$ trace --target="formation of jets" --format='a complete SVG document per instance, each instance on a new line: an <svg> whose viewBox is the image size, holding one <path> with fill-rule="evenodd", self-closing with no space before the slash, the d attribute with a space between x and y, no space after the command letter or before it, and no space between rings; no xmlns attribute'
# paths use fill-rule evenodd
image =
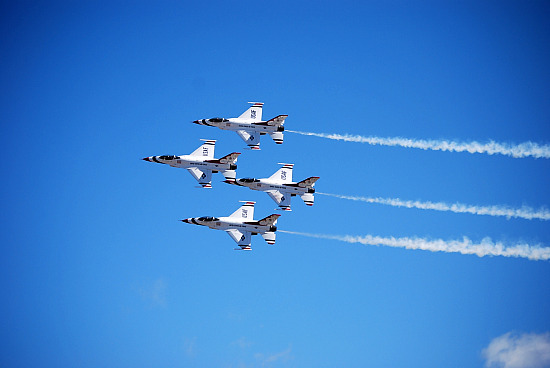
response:
<svg viewBox="0 0 550 368"><path fill-rule="evenodd" d="M215 140L201 140L205 142L189 155L167 155L144 157L145 161L167 164L172 167L187 169L203 188L212 188L212 174L220 172L225 178L225 183L265 192L276 202L280 210L291 211L291 197L300 196L307 206L314 205L315 184L319 177L313 176L298 182L292 182L293 164L281 163L281 167L272 175L268 178L242 178L236 179L237 160L240 152L233 152L219 159L214 158ZM242 201L243 205L229 216L225 217L204 217L188 218L180 221L192 224L206 226L213 229L226 231L239 247L237 250L251 250L251 236L260 234L269 245L275 244L277 227L275 226L280 215L272 214L258 221L253 220L255 201ZM260 136L268 134L278 145L283 143L284 122L288 115L279 115L272 119L266 121L262 121L262 111L263 103L254 102L250 108L237 118L215 118L196 120L192 122L201 125L214 126L224 130L231 130L236 132L246 143L251 150L260 150Z"/></svg>

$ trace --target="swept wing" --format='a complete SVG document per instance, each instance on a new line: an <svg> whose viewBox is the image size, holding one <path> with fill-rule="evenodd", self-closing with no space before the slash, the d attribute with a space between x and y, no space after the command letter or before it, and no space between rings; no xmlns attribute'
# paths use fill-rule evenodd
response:
<svg viewBox="0 0 550 368"><path fill-rule="evenodd" d="M237 244L242 250L251 250L251 234L250 232L245 230L241 231L240 231L236 229L229 229L224 231L226 231L229 235Z"/></svg>
<svg viewBox="0 0 550 368"><path fill-rule="evenodd" d="M212 171L208 169L201 170L195 167L191 167L187 169L194 178L198 181L200 185L206 188L211 188L211 181Z"/></svg>

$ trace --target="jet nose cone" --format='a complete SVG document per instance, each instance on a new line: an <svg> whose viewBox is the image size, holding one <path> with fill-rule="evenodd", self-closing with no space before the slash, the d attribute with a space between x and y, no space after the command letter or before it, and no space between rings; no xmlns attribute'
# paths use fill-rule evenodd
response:
<svg viewBox="0 0 550 368"><path fill-rule="evenodd" d="M184 219L180 221L187 223L190 223L189 219Z"/></svg>
<svg viewBox="0 0 550 368"><path fill-rule="evenodd" d="M151 162L151 161L150 157L146 157L141 160L143 160Z"/></svg>
<svg viewBox="0 0 550 368"><path fill-rule="evenodd" d="M198 120L194 120L196 121L192 121L192 123L196 124L200 124L200 121Z"/></svg>

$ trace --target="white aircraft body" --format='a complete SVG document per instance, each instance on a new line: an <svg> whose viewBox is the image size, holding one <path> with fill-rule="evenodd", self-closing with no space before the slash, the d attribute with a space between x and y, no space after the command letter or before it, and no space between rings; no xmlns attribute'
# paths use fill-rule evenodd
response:
<svg viewBox="0 0 550 368"><path fill-rule="evenodd" d="M274 173L271 177L259 179L251 178L243 178L235 180L227 180L226 183L247 187L253 190L264 191L276 202L281 210L291 211L291 197L299 195L306 204L311 207L314 203L314 195L315 191L314 186L319 177L310 177L299 182L293 182L292 179L293 164L287 164L281 163L282 167Z"/></svg>
<svg viewBox="0 0 550 368"><path fill-rule="evenodd" d="M236 250L251 250L251 236L261 234L267 243L271 245L275 244L277 227L275 225L279 216L278 214L273 214L258 221L253 221L255 202L247 201L242 201L243 205L228 217L208 217L188 218L180 221L187 223L206 226L212 229L226 231L237 244L241 248L236 248Z"/></svg>
<svg viewBox="0 0 550 368"><path fill-rule="evenodd" d="M240 153L236 152L231 153L219 159L214 159L215 140L201 140L205 142L189 155L184 155L178 156L170 155L154 156L143 158L143 160L153 162L169 165L173 167L187 169L191 174L199 183L203 188L211 188L211 181L212 173L222 172L227 182L235 181L237 164L235 164Z"/></svg>
<svg viewBox="0 0 550 368"><path fill-rule="evenodd" d="M283 144L284 121L289 115L280 115L272 119L266 121L262 121L262 109L263 103L258 102L254 103L250 102L252 106L237 118L216 118L196 120L192 122L196 124L218 127L223 130L228 130L235 131L246 143L250 149L256 150L260 150L260 139L261 135L269 134L276 144Z"/></svg>

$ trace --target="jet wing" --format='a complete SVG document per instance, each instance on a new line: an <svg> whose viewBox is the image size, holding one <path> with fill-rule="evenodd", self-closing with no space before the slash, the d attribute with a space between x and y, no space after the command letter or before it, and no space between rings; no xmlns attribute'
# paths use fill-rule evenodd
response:
<svg viewBox="0 0 550 368"><path fill-rule="evenodd" d="M278 205L281 209L286 210L290 210L291 200L291 195L287 193L280 192L279 190L268 190L270 191L266 191L266 192Z"/></svg>
<svg viewBox="0 0 550 368"><path fill-rule="evenodd" d="M230 236L237 244L243 250L251 250L251 233L248 231L244 231L242 232L236 229L227 229L229 230L225 230Z"/></svg>
<svg viewBox="0 0 550 368"><path fill-rule="evenodd" d="M251 149L259 150L260 140L260 133L258 132L253 131L249 132L245 130L237 130L236 132L247 144Z"/></svg>
<svg viewBox="0 0 550 368"><path fill-rule="evenodd" d="M208 169L206 169L203 171L195 167L191 167L187 169L191 174L199 183L202 186L206 188L211 188L211 181L212 171Z"/></svg>

